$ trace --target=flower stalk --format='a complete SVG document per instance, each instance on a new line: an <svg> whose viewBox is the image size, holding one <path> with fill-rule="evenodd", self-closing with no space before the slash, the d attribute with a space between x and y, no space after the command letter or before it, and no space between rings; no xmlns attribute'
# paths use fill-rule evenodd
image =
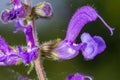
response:
<svg viewBox="0 0 120 80"><path fill-rule="evenodd" d="M40 50L38 50L37 54L38 52L38 56L36 60L34 60L34 64L37 75L39 79L40 80L47 80L46 77L46 75L44 71L42 63L41 54ZM35 42L35 45L38 46L39 46L38 42L37 38L38 40L37 36L34 22L35 22L34 18L33 20L27 20L28 24L32 25L33 31L32 31ZM26 4L31 8L31 0L25 0Z"/></svg>

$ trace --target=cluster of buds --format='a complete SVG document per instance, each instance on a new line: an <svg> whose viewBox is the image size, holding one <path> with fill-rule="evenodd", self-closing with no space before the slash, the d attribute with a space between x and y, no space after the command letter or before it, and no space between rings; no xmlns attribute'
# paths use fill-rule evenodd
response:
<svg viewBox="0 0 120 80"><path fill-rule="evenodd" d="M86 60L90 60L94 59L97 55L101 53L105 50L106 46L105 42L102 37L98 36L93 36L93 37L88 33L86 32L82 33L80 39L81 39L81 43L76 43L76 39L83 27L89 22L95 21L98 18L102 21L109 30L112 36L114 28L111 28L96 11L95 9L90 6L84 6L77 10L70 20L65 38L63 40L57 39L56 40L47 42L40 46L37 46L35 43L35 38L33 34L34 28L33 30L32 24L28 23L27 20L42 18L51 18L53 15L51 4L47 2L42 2L39 4L31 8L27 5L19 0L11 0L11 2L9 3L13 4L13 8L2 11L1 16L0 15L2 23L6 23L14 21L15 23L14 27L15 27L16 30L13 32L16 33L20 30L23 31L26 37L26 39L27 47L23 48L22 46L18 46L15 48L10 47L5 40L1 37L0 38L0 66L5 66L16 65L22 62L26 63L24 64L28 64L30 63L38 57L39 57L38 54L39 47L41 51L41 55L40 56L44 57L51 58L54 60L68 60L76 57L79 53L81 50L82 54ZM78 73L74 74L72 74L67 77L66 80L84 80L87 78L91 80L93 79L89 76L85 76Z"/></svg>

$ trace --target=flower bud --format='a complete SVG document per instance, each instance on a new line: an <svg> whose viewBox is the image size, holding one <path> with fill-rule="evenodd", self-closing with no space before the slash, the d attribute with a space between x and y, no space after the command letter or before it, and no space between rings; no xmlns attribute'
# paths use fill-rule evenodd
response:
<svg viewBox="0 0 120 80"><path fill-rule="evenodd" d="M35 6L34 8L35 14L36 14L41 17L48 17L48 18L52 17L53 13L53 11L50 3L46 2L41 2L41 3Z"/></svg>

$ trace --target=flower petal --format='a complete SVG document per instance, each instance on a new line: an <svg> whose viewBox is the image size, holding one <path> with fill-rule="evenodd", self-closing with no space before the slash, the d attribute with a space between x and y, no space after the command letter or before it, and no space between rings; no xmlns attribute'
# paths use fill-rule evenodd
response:
<svg viewBox="0 0 120 80"><path fill-rule="evenodd" d="M18 18L24 18L26 14L26 11L24 7L23 6L15 10L17 17Z"/></svg>
<svg viewBox="0 0 120 80"><path fill-rule="evenodd" d="M38 48L36 47L32 48L28 48L27 46L27 48L24 52L21 48L22 47L17 47L19 52L19 54L18 54L20 58L23 58L21 59L25 62L23 63L29 64L31 61L36 59L37 58L37 54Z"/></svg>
<svg viewBox="0 0 120 80"><path fill-rule="evenodd" d="M93 8L89 6L84 6L82 7L76 11L74 15L72 17L69 23L66 37L65 39L67 39L71 41L74 41L78 35L81 30L84 26L86 24L89 22L94 21L97 19L97 14L94 8Z"/></svg>
<svg viewBox="0 0 120 80"><path fill-rule="evenodd" d="M93 38L98 45L97 48L98 46L98 53L100 53L104 51L106 47L105 41L104 41L102 37L98 36L94 36Z"/></svg>
<svg viewBox="0 0 120 80"><path fill-rule="evenodd" d="M19 58L17 53L15 52L14 51L7 43L1 36L0 39L0 66L5 66L12 65L16 65Z"/></svg>
<svg viewBox="0 0 120 80"><path fill-rule="evenodd" d="M67 33L65 39L66 40L70 40L68 41L74 42L74 41L78 35L81 30L84 26L86 24L89 22L94 21L98 18L99 18L108 29L110 32L112 36L113 34L113 32L114 28L111 28L103 19L96 11L95 9L90 6L84 6L82 7L76 11L74 15L72 17L69 23Z"/></svg>
<svg viewBox="0 0 120 80"><path fill-rule="evenodd" d="M102 37L96 36L92 38L89 34L90 33L84 33L81 35L81 39L82 43L86 43L88 45L82 49L81 48L82 52L82 53L85 59L90 60L92 59L100 53L104 51L106 47L104 40L103 41Z"/></svg>
<svg viewBox="0 0 120 80"><path fill-rule="evenodd" d="M1 14L1 20L3 23L7 23L11 21L12 21L17 18L16 14L14 9L9 9L11 10L4 10Z"/></svg>
<svg viewBox="0 0 120 80"><path fill-rule="evenodd" d="M1 51L6 54L7 52L11 50L11 49L5 40L1 37L0 38L0 51Z"/></svg>
<svg viewBox="0 0 120 80"><path fill-rule="evenodd" d="M73 43L73 44L69 42L65 41L61 41L63 42L60 42L56 49L54 50L57 55L58 55L61 60L66 60L71 59L77 56L79 52L77 51L79 50L75 50L74 47L75 46L77 45Z"/></svg>
<svg viewBox="0 0 120 80"><path fill-rule="evenodd" d="M17 29L13 32L16 33L21 30L24 30L25 28L25 24L24 26L23 20L20 19L16 20L15 19L14 27Z"/></svg>
<svg viewBox="0 0 120 80"><path fill-rule="evenodd" d="M76 74L71 74L68 76L67 76L66 80L86 80L87 79L91 80L93 79L89 76L85 76L78 73L74 73Z"/></svg>
<svg viewBox="0 0 120 80"><path fill-rule="evenodd" d="M24 31L24 32L26 35L27 43L29 47L35 47L35 44L33 35L32 30L33 30L31 25L27 25Z"/></svg>

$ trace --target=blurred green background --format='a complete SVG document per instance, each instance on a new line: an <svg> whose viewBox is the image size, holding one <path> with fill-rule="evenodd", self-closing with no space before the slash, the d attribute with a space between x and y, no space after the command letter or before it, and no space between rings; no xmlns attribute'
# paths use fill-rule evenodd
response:
<svg viewBox="0 0 120 80"><path fill-rule="evenodd" d="M57 38L61 38L64 39L66 33L67 27L71 17L78 8L85 5L89 5L93 6L109 25L115 28L114 35L110 37L110 33L101 21L98 19L94 22L89 23L85 25L77 39L77 42L80 42L79 36L80 38L81 33L85 32L89 32L92 35L98 35L103 37L106 42L107 47L105 51L101 54L97 56L94 60L89 61L85 61L85 60L81 54L81 51L79 55L73 59L66 61L59 61L61 62L54 61L44 60L43 65L44 63L44 68L46 72L48 79L49 80L65 80L65 77L70 74L78 72L86 75L90 75L93 76L94 80L120 80L120 32L120 0L46 0L46 1L50 2L53 8L54 14L53 18L51 19L40 19L36 21L37 30L39 39L39 42L42 43L46 41L53 40ZM5 38L8 43L13 46L16 45L26 45L25 40L25 36L23 32L19 32L16 34L13 33L14 29L13 27L14 23L3 24L0 21L0 35ZM15 77L19 74L23 75L36 80L36 74L34 69L29 76L28 74L27 76L27 70L28 70L27 66L21 65L17 66L5 67L0 67L0 80L15 80ZM8 2L11 0L1 0L0 5L0 12L5 9L9 7ZM32 0L33 5L45 0L33 0Z"/></svg>

